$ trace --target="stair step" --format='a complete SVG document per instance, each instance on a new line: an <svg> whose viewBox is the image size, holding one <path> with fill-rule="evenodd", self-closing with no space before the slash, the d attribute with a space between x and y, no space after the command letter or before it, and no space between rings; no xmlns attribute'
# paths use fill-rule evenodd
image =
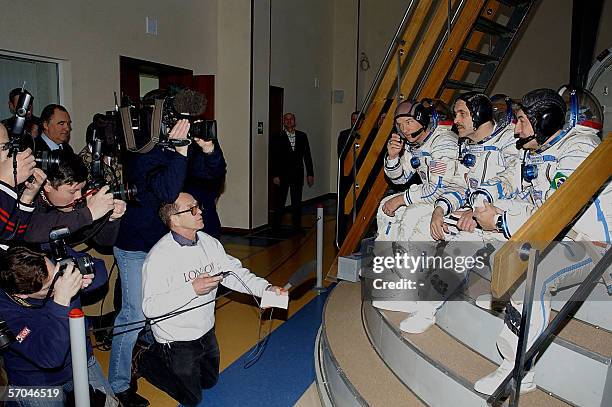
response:
<svg viewBox="0 0 612 407"><path fill-rule="evenodd" d="M485 87L480 85L477 85L473 83L471 83L459 81L449 79L445 81L444 86L446 88L452 89L456 89L468 91L478 91L482 92L485 91Z"/></svg>
<svg viewBox="0 0 612 407"><path fill-rule="evenodd" d="M460 59L481 64L495 63L499 63L500 59L501 58L490 55L481 53L470 49L465 48L461 50L461 51L458 57Z"/></svg>
<svg viewBox="0 0 612 407"><path fill-rule="evenodd" d="M611 358L612 354L612 333L576 319L571 319L542 355L535 367L537 384L546 390L577 405L586 406L599 406L602 400L612 396L612 387L606 387L606 380L612 380ZM463 301L448 301L437 313L436 324L453 337L486 358L498 364L502 361L495 344L499 333L503 326L503 313L497 313L478 308L473 301L479 294L490 292L490 282L473 274L470 278L470 286L466 293ZM570 369L574 373L570 375L550 374L550 372L566 371Z"/></svg>
<svg viewBox="0 0 612 407"><path fill-rule="evenodd" d="M497 365L491 362L458 341L437 326L434 326L422 334L407 334L399 331L399 324L407 315L398 312L384 311L382 315L396 332L430 358L442 369L447 369L449 374L453 375L466 387L466 391L472 391L485 399L486 395L481 395L472 390L474 383L480 378L495 370ZM569 406L565 402L549 395L539 389L533 392L520 396L520 406L556 407Z"/></svg>
<svg viewBox="0 0 612 407"><path fill-rule="evenodd" d="M493 35L503 37L510 37L514 34L514 30L510 29L509 28L484 17L478 17L474 26L474 30Z"/></svg>
<svg viewBox="0 0 612 407"><path fill-rule="evenodd" d="M350 385L369 406L394 406L421 407L425 406L387 367L372 348L364 330L361 313L361 303L360 284L340 282L329 296L323 317L323 327L329 348L337 365L336 368L341 370Z"/></svg>

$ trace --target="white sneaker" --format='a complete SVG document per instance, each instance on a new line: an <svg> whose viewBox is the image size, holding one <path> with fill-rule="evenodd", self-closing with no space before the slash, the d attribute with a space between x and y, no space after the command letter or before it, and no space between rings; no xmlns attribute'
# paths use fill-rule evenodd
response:
<svg viewBox="0 0 612 407"><path fill-rule="evenodd" d="M480 294L476 299L475 303L479 308L487 310L491 310L493 309L492 305L493 299L491 294Z"/></svg>
<svg viewBox="0 0 612 407"><path fill-rule="evenodd" d="M494 299L491 294L482 294L477 297L475 301L475 305L482 309L489 310L493 310L499 312L504 311L506 302Z"/></svg>
<svg viewBox="0 0 612 407"><path fill-rule="evenodd" d="M391 311L396 311L408 313L412 313L417 311L417 302L413 301L386 301L376 300L372 302L372 306L379 309Z"/></svg>
<svg viewBox="0 0 612 407"><path fill-rule="evenodd" d="M504 361L498 369L490 374L478 380L474 385L474 391L488 395L492 395L499 386L512 371L513 367L508 362ZM536 390L536 386L534 382L534 372L529 370L525 375L521 382L520 394L524 394Z"/></svg>
<svg viewBox="0 0 612 407"><path fill-rule="evenodd" d="M415 334L419 334L424 332L428 329L435 324L435 316L431 317L424 317L417 312L412 315L404 320L400 324L400 330L407 333Z"/></svg>

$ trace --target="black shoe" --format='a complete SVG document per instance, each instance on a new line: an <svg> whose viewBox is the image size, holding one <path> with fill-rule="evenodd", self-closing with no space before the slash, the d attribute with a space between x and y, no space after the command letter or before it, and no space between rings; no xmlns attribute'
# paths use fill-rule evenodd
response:
<svg viewBox="0 0 612 407"><path fill-rule="evenodd" d="M143 397L139 395L134 391L131 388L122 392L114 394L120 403L122 407L146 407L150 405L149 401Z"/></svg>

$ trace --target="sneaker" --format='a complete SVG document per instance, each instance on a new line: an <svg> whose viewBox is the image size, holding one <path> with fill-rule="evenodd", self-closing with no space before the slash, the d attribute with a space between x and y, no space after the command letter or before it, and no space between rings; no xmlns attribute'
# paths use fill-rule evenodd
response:
<svg viewBox="0 0 612 407"><path fill-rule="evenodd" d="M417 312L412 315L404 320L400 324L400 330L407 333L415 334L419 334L424 332L428 329L435 324L435 316L431 317L424 317Z"/></svg>
<svg viewBox="0 0 612 407"><path fill-rule="evenodd" d="M130 388L122 392L114 394L119 401L121 406L126 407L146 407L150 405L149 401L143 397L137 394L134 390Z"/></svg>
<svg viewBox="0 0 612 407"><path fill-rule="evenodd" d="M482 294L477 297L475 301L475 305L482 309L495 311L502 312L505 308L505 302L499 300L493 299L492 294Z"/></svg>
<svg viewBox="0 0 612 407"><path fill-rule="evenodd" d="M372 302L372 306L379 309L391 311L395 311L409 313L413 313L417 311L417 303L414 301L386 301L376 300Z"/></svg>
<svg viewBox="0 0 612 407"><path fill-rule="evenodd" d="M513 367L508 362L504 361L500 367L495 371L477 381L474 385L474 391L488 395L492 395L499 386L512 371ZM525 375L521 382L520 394L524 394L536 390L536 386L534 380L535 375L533 371L529 371Z"/></svg>

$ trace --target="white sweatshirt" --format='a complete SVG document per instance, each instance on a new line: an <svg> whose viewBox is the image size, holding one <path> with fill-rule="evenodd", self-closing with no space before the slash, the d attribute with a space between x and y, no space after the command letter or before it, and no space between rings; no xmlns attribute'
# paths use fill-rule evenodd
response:
<svg viewBox="0 0 612 407"><path fill-rule="evenodd" d="M154 318L180 309L189 308L209 302L211 303L160 322L152 323L152 329L155 339L162 344L177 341L188 341L198 339L214 327L215 319L214 313L216 289L205 295L197 295L192 287L191 280L204 273L213 275L230 270L240 277L255 296L260 297L269 284L266 280L258 277L242 266L239 260L227 254L218 240L202 232L197 232L198 242L193 246L182 246L174 240L172 233L165 234L150 251L143 266L143 312L147 318ZM235 276L231 275L224 278L221 284L233 290L248 294L248 291Z"/></svg>

